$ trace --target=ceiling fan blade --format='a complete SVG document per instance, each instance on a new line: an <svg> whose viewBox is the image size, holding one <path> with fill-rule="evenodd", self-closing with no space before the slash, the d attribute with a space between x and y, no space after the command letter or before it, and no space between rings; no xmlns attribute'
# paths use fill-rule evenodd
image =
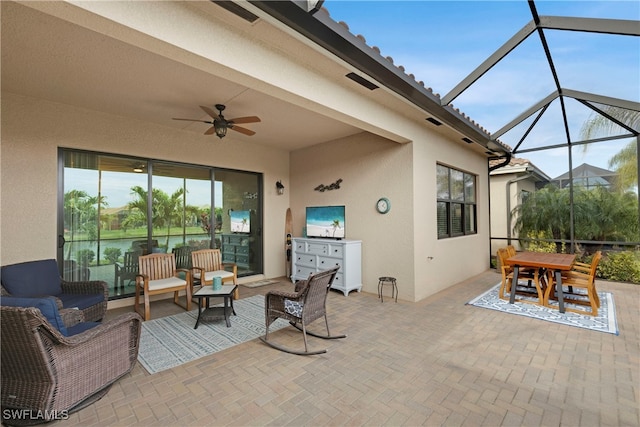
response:
<svg viewBox="0 0 640 427"><path fill-rule="evenodd" d="M260 118L256 116L249 116L245 117L235 118L228 121L235 123L233 124L239 124L252 123L261 122Z"/></svg>
<svg viewBox="0 0 640 427"><path fill-rule="evenodd" d="M204 134L206 135L210 135L215 134L215 126L212 126L208 129L207 130Z"/></svg>
<svg viewBox="0 0 640 427"><path fill-rule="evenodd" d="M219 117L217 113L213 110L210 108L206 106L200 106L200 108L204 111L211 117L214 119L218 119Z"/></svg>
<svg viewBox="0 0 640 427"><path fill-rule="evenodd" d="M196 119L192 119L178 118L171 118L174 120L188 121L199 122L210 124L213 124L213 122L209 121L200 120Z"/></svg>
<svg viewBox="0 0 640 427"><path fill-rule="evenodd" d="M233 130L249 136L251 136L257 133L249 129L237 126L233 125L235 126L229 127L229 128Z"/></svg>

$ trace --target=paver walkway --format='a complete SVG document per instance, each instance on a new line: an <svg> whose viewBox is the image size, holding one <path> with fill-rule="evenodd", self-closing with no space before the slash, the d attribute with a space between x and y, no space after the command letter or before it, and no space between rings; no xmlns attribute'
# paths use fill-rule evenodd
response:
<svg viewBox="0 0 640 427"><path fill-rule="evenodd" d="M418 426L640 426L640 285L598 281L598 290L614 292L620 335L595 332L464 305L467 301L499 282L500 276L491 270L417 303L379 301L376 294L352 293L347 297L331 291L329 305L331 331L349 335L345 340L328 341L311 338L311 346L328 348L328 353L318 356L296 356L274 350L257 339L173 369L150 376L140 365L118 382L102 400L72 415L61 426L257 426L261 425L320 426ZM171 303L160 301L153 304L153 318L181 310ZM290 289L291 283L250 289L241 286L241 298L276 288ZM301 345L300 333L288 332L281 339L292 345ZM126 309L119 309L109 313L113 315Z"/></svg>

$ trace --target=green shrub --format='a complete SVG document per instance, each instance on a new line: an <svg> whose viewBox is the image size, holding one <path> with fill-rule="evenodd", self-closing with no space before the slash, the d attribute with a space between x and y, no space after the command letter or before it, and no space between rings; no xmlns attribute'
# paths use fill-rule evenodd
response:
<svg viewBox="0 0 640 427"><path fill-rule="evenodd" d="M601 259L597 269L597 277L608 280L624 282L640 283L640 261L634 252L630 251L625 251L621 252L613 252L609 253Z"/></svg>
<svg viewBox="0 0 640 427"><path fill-rule="evenodd" d="M104 249L104 257L109 263L114 264L118 261L122 254L121 249L118 248L108 247Z"/></svg>
<svg viewBox="0 0 640 427"><path fill-rule="evenodd" d="M77 256L79 264L83 266L88 266L95 258L95 253L93 250L89 249L82 249L77 252Z"/></svg>

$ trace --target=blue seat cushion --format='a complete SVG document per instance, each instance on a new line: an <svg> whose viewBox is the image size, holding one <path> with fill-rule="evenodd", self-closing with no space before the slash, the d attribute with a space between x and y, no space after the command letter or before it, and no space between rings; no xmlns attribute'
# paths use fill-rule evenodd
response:
<svg viewBox="0 0 640 427"><path fill-rule="evenodd" d="M22 297L56 296L62 293L61 279L57 264L54 259L47 259L2 266L0 272L2 286L13 296Z"/></svg>
<svg viewBox="0 0 640 427"><path fill-rule="evenodd" d="M62 301L63 308L77 308L83 310L89 307L93 306L97 304L101 304L104 300L104 294L100 293L95 294L60 294L56 296Z"/></svg>
<svg viewBox="0 0 640 427"><path fill-rule="evenodd" d="M85 331L100 325L100 323L98 322L83 322L67 328L68 336L79 334Z"/></svg>
<svg viewBox="0 0 640 427"><path fill-rule="evenodd" d="M30 298L26 297L2 296L0 299L0 304L4 306L21 307L33 307L38 309L51 325L59 331L63 335L68 336L68 332L59 314L56 301L54 297Z"/></svg>

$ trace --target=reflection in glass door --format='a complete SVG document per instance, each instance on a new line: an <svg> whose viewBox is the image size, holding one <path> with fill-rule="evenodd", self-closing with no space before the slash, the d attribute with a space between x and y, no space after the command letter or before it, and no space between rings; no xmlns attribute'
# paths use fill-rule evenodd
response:
<svg viewBox="0 0 640 427"><path fill-rule="evenodd" d="M176 256L177 268L191 268L191 254L192 250L210 248L211 234L210 218L212 199L211 172L210 168L180 165L160 162L153 162L152 167L152 252L173 252Z"/></svg>
<svg viewBox="0 0 640 427"><path fill-rule="evenodd" d="M236 263L239 276L244 276L262 273L262 250L263 246L262 237L261 199L259 189L262 185L261 175L236 171L215 170L216 189L220 189L216 195L215 204L218 221L216 225L215 241L216 245L222 252L223 262Z"/></svg>
<svg viewBox="0 0 640 427"><path fill-rule="evenodd" d="M60 182L59 248L58 257L65 280L105 280L109 285L110 298L134 295L134 278L138 271L138 256L154 252L174 252L179 268L191 268L191 251L203 248L221 248L225 261L237 263L239 276L262 273L262 224L260 190L262 183L260 174L212 168L60 149Z"/></svg>

